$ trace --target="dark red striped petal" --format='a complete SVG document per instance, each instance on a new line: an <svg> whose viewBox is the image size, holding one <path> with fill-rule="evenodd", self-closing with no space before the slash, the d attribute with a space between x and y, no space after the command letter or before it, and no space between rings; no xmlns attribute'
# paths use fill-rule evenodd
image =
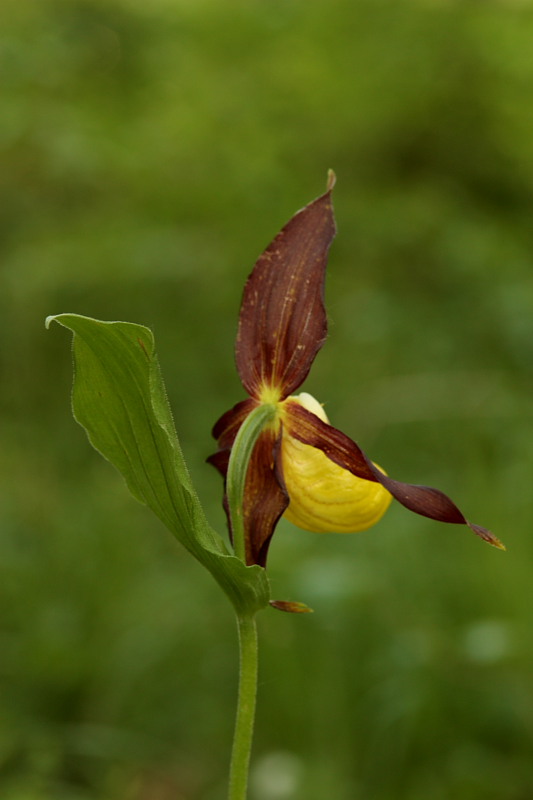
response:
<svg viewBox="0 0 533 800"><path fill-rule="evenodd" d="M400 503L413 512L438 521L467 525L475 533L488 543L501 549L505 549L502 543L487 529L469 522L450 498L438 489L396 481L383 473L373 464L356 443L339 430L321 420L298 403L288 401L285 407L287 412L285 422L287 433L304 443L320 449L334 462L358 477L381 483Z"/></svg>
<svg viewBox="0 0 533 800"><path fill-rule="evenodd" d="M324 283L328 251L336 231L331 200L334 178L331 172L327 192L300 211L291 219L260 257L246 283L241 307L236 345L236 364L243 386L251 396L257 398L265 387L279 388L282 400L301 385L326 337L327 323L324 302Z"/></svg>

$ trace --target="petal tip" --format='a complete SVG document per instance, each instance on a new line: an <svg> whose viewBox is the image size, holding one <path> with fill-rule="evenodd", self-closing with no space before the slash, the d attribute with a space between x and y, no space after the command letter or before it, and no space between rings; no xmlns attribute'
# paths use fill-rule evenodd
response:
<svg viewBox="0 0 533 800"><path fill-rule="evenodd" d="M486 542L492 546L503 551L506 551L506 546L490 531L480 526L468 522L467 524L473 532Z"/></svg>

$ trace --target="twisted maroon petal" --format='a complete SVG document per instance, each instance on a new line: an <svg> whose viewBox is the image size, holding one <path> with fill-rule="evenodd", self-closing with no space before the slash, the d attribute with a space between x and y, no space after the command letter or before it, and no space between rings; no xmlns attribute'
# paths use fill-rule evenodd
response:
<svg viewBox="0 0 533 800"><path fill-rule="evenodd" d="M450 498L438 489L396 481L385 474L375 466L355 442L339 430L321 420L315 415L296 402L288 401L286 405L285 425L287 433L304 443L320 449L334 462L358 477L368 480L381 483L400 503L413 512L438 521L467 525L474 533L490 544L501 549L505 549L502 543L487 529L469 522Z"/></svg>
<svg viewBox="0 0 533 800"><path fill-rule="evenodd" d="M234 406L220 417L215 424L212 430L212 434L219 444L219 449L231 448L238 431L241 425L245 419L258 404L254 399L247 398Z"/></svg>
<svg viewBox="0 0 533 800"><path fill-rule="evenodd" d="M243 386L252 397L258 398L264 386L279 388L282 400L301 385L326 337L327 323L324 302L324 283L328 251L336 231L331 200L334 178L331 172L327 192L300 211L289 221L258 260L244 287L236 344L236 364Z"/></svg>

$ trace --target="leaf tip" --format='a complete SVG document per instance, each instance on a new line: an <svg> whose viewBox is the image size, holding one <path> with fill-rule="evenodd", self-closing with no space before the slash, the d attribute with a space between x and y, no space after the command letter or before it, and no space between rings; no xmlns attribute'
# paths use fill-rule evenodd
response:
<svg viewBox="0 0 533 800"><path fill-rule="evenodd" d="M281 611L291 613L313 613L313 609L301 602L285 601L272 600L268 603L274 608Z"/></svg>
<svg viewBox="0 0 533 800"><path fill-rule="evenodd" d="M45 327L47 330L49 329L52 322L56 320L56 315L50 315L46 317L45 322Z"/></svg>
<svg viewBox="0 0 533 800"><path fill-rule="evenodd" d="M330 193L333 189L336 183L336 176L335 172L331 169L329 169L327 174L327 178L326 191Z"/></svg>

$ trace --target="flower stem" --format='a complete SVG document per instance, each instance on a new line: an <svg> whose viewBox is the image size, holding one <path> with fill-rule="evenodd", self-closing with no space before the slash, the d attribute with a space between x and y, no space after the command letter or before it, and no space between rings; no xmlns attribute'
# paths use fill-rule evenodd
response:
<svg viewBox="0 0 533 800"><path fill-rule="evenodd" d="M257 687L258 657L258 644L255 611L237 611L240 654L240 665L237 709L230 769L229 792L229 800L246 800L250 758L254 728ZM262 404L254 409L243 422L238 432L232 447L226 479L226 488L234 549L235 555L246 564L246 545L243 506L246 479L250 459L255 445L261 433L274 418L276 413L276 405Z"/></svg>
<svg viewBox="0 0 533 800"><path fill-rule="evenodd" d="M254 725L257 688L258 660L258 647L255 615L237 616L239 636L240 656L240 668L237 711L231 761L229 791L229 800L246 800L250 757Z"/></svg>

